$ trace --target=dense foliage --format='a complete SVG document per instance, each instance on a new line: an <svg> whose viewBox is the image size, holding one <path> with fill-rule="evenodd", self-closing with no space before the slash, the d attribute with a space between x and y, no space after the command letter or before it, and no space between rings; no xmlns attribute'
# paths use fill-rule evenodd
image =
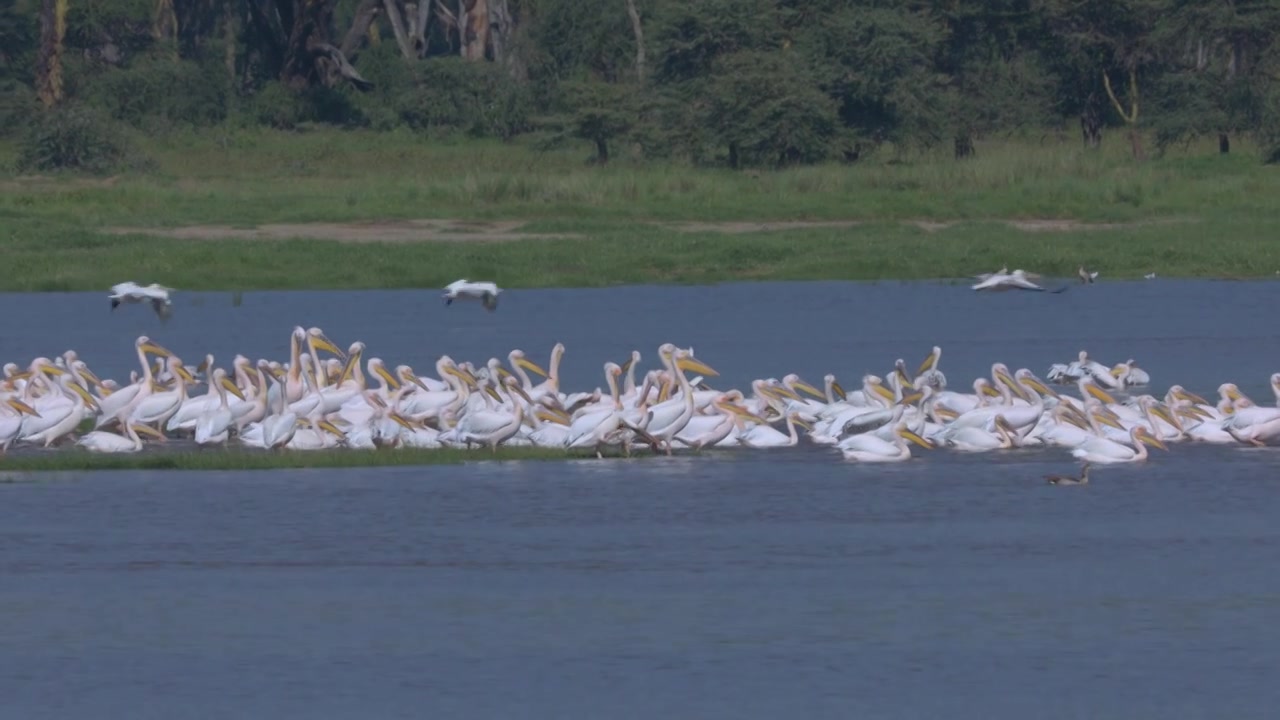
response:
<svg viewBox="0 0 1280 720"><path fill-rule="evenodd" d="M183 125L260 124L289 129L316 123L507 138L532 132L551 144L571 137L593 142L600 163L621 152L652 157L678 156L698 163L771 167L831 160L853 161L889 144L898 151L945 145L963 159L985 138L1069 130L1091 147L1116 130L1137 158L1201 136L1217 137L1223 153L1241 133L1257 137L1269 161L1280 158L1279 3L1263 0L512 0L0 0L0 132L25 138L24 162L35 168L96 167L130 153L103 123L155 132Z"/></svg>

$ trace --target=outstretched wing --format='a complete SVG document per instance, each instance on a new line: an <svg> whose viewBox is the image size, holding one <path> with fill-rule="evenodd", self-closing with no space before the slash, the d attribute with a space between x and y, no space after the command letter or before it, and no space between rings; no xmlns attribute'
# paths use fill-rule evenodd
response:
<svg viewBox="0 0 1280 720"><path fill-rule="evenodd" d="M172 316L172 303L161 298L156 298L151 301L153 309L162 322L166 322Z"/></svg>

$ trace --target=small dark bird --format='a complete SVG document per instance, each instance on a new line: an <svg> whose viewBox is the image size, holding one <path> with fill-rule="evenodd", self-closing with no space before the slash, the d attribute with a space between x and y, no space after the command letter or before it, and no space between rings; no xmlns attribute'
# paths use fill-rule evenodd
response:
<svg viewBox="0 0 1280 720"><path fill-rule="evenodd" d="M1071 476L1059 475L1054 474L1045 476L1048 483L1055 485L1079 485L1088 484L1090 464L1086 462L1083 464L1081 477L1077 478Z"/></svg>
<svg viewBox="0 0 1280 720"><path fill-rule="evenodd" d="M1077 274L1082 284L1090 284L1094 282L1098 276L1098 271L1089 272L1084 269L1083 265L1079 266Z"/></svg>

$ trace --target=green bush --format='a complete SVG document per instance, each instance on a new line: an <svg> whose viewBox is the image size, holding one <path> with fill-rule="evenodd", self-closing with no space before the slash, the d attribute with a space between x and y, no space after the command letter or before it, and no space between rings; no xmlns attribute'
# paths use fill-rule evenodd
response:
<svg viewBox="0 0 1280 720"><path fill-rule="evenodd" d="M169 123L199 126L213 125L225 119L227 106L231 93L225 69L214 63L201 63L193 61L175 61L168 57L147 55L140 58L125 68L108 70L93 77L86 84L83 101L103 110L115 119L139 127L145 127L148 120L161 120Z"/></svg>
<svg viewBox="0 0 1280 720"><path fill-rule="evenodd" d="M0 81L0 136L8 136L19 131L30 123L31 119L38 110L38 102L34 93L30 87L13 80Z"/></svg>
<svg viewBox="0 0 1280 720"><path fill-rule="evenodd" d="M532 95L529 89L511 79L504 68L492 63L472 62L457 58L433 58L418 64L418 85L395 98L403 123L415 129L456 131L475 136L507 139L530 128L533 111Z"/></svg>
<svg viewBox="0 0 1280 720"><path fill-rule="evenodd" d="M306 123L323 123L341 126L363 126L367 123L359 107L352 102L349 91L335 88L317 87L298 92L279 82L268 82L250 98L246 108L246 119L252 124L264 125L277 129L294 129Z"/></svg>
<svg viewBox="0 0 1280 720"><path fill-rule="evenodd" d="M128 168L136 168L148 165L146 157L135 151L109 118L82 107L69 107L44 112L35 117L19 149L17 167L18 171L48 171L69 170L93 173L106 173Z"/></svg>

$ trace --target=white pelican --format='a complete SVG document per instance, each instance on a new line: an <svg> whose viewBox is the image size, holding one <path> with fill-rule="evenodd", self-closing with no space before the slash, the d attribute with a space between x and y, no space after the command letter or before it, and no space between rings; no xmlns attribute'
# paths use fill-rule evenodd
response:
<svg viewBox="0 0 1280 720"><path fill-rule="evenodd" d="M0 453L6 452L21 433L22 425L26 415L39 416L38 412L28 404L17 398L10 397L4 400L0 407L4 411L0 415Z"/></svg>
<svg viewBox="0 0 1280 720"><path fill-rule="evenodd" d="M218 400L214 407L205 409L196 419L194 425L194 440L199 445L223 444L227 441L234 418L228 403L227 394L231 393L242 400L246 398L235 384L229 380L224 369L216 368L209 383L212 387L216 388Z"/></svg>
<svg viewBox="0 0 1280 720"><path fill-rule="evenodd" d="M167 359L173 355L169 350L152 341L146 335L136 338L135 349L143 374L139 380L99 398L98 403L100 413L95 423L95 429L101 428L110 423L119 420L122 412L136 400L143 396L150 395L153 390L154 378L151 367L147 358L148 353Z"/></svg>
<svg viewBox="0 0 1280 720"><path fill-rule="evenodd" d="M676 348L671 343L666 343L659 350L660 358L670 373L675 376L680 392L680 397L651 407L637 427L654 438L663 442L667 453L671 453L671 441L687 423L694 413L695 407L693 392L685 373L686 368L706 375L718 375L717 371L695 359L685 350Z"/></svg>
<svg viewBox="0 0 1280 720"><path fill-rule="evenodd" d="M995 429L993 433L978 427L948 427L931 439L961 452L982 452L998 449L1007 449L1014 446L1013 437L1017 437L1017 432L1002 415L996 415L993 422Z"/></svg>
<svg viewBox="0 0 1280 720"><path fill-rule="evenodd" d="M1129 431L1129 445L1111 439L1099 437L1092 438L1072 450L1072 455L1078 459L1098 464L1108 464L1143 461L1148 458L1147 444L1167 450L1165 443L1154 435L1143 425L1134 425Z"/></svg>
<svg viewBox="0 0 1280 720"><path fill-rule="evenodd" d="M480 300L487 310L492 311L497 308L498 296L502 291L494 282L474 282L463 279L452 282L444 288L445 292L443 296L446 306L450 305L455 300L459 299Z"/></svg>
<svg viewBox="0 0 1280 720"><path fill-rule="evenodd" d="M1011 273L994 273L972 286L974 291L1001 291L1015 289L1040 291L1045 289L1031 281L1035 279L1040 279L1038 275L1028 273L1020 269L1016 269Z"/></svg>
<svg viewBox="0 0 1280 720"><path fill-rule="evenodd" d="M175 375L175 388L164 392L153 392L145 396L141 394L121 414L128 413L127 422L160 425L167 421L179 408L187 396L186 391L187 383L195 381L185 368L180 358L173 356L166 358L166 363L171 374Z"/></svg>
<svg viewBox="0 0 1280 720"><path fill-rule="evenodd" d="M767 424L755 424L738 432L736 437L738 444L751 448L769 448L794 446L798 444L797 424L808 429L812 426L802 419L798 413L792 412L786 416L787 433L783 433Z"/></svg>
<svg viewBox="0 0 1280 720"><path fill-rule="evenodd" d="M469 448L473 443L489 446L492 452L496 452L497 446L517 433L523 422L524 404L516 401L513 412L495 409L485 409L466 412L456 425L452 438L452 442L465 444ZM509 388L518 386L518 381L514 378L507 378L504 384Z"/></svg>
<svg viewBox="0 0 1280 720"><path fill-rule="evenodd" d="M157 316L163 321L168 319L172 311L172 302L170 296L173 289L153 283L146 286L142 286L130 281L112 285L110 297L112 311L122 304L131 304L143 302L149 302Z"/></svg>
<svg viewBox="0 0 1280 720"><path fill-rule="evenodd" d="M527 359L524 352L519 349L512 349L508 355L508 361L511 365L513 374L520 380L522 388L528 393L533 392L534 386L526 371L533 372L544 378L548 378L548 373L535 363Z"/></svg>
<svg viewBox="0 0 1280 720"><path fill-rule="evenodd" d="M147 425L131 423L124 423L123 428L124 435L98 430L89 432L80 437L76 444L92 452L107 453L131 453L140 451L144 445L138 433L148 434L161 440L165 439L164 435Z"/></svg>
<svg viewBox="0 0 1280 720"><path fill-rule="evenodd" d="M842 454L845 459L868 463L889 462L900 462L910 459L911 453L907 440L925 448L933 447L929 442L908 428L906 423L899 421L895 427L892 441L887 441L871 433L866 433L849 437L842 440L839 445Z"/></svg>

